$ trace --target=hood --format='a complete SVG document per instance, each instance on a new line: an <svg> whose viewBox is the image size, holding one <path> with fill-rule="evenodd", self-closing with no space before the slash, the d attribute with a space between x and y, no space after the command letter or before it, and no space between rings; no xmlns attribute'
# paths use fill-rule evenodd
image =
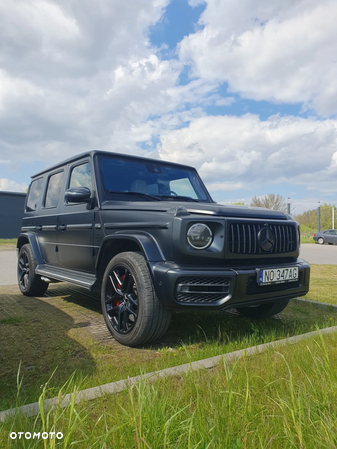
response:
<svg viewBox="0 0 337 449"><path fill-rule="evenodd" d="M179 209L182 214L185 208L190 215L201 215L243 218L285 220L289 220L288 216L282 212L264 208L244 206L224 205L217 203L203 203L180 201L165 201L151 202L145 201L138 202L132 201L106 201L101 206L102 210L109 210L109 209L129 211L143 211L168 213L171 215L175 215Z"/></svg>

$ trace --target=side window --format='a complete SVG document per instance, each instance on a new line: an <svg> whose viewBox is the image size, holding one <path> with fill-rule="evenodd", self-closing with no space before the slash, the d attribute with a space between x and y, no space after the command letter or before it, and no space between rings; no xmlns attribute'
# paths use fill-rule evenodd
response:
<svg viewBox="0 0 337 449"><path fill-rule="evenodd" d="M90 165L88 162L83 164L76 166L72 169L70 179L69 188L83 187L87 187L91 192L92 190L92 183L90 169Z"/></svg>
<svg viewBox="0 0 337 449"><path fill-rule="evenodd" d="M63 173L64 172L59 172L57 173L52 175L49 179L46 196L45 201L45 208L52 208L57 207L59 200L61 188L61 184Z"/></svg>
<svg viewBox="0 0 337 449"><path fill-rule="evenodd" d="M35 211L40 200L43 184L43 178L39 178L41 179L34 180L31 184L29 191L28 198L27 197L26 211L29 212Z"/></svg>

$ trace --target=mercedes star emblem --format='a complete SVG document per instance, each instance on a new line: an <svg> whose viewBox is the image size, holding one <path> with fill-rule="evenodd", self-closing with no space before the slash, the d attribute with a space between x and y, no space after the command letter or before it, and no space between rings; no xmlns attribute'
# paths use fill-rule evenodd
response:
<svg viewBox="0 0 337 449"><path fill-rule="evenodd" d="M273 247L275 242L275 237L274 232L267 226L265 226L259 231L258 236L258 241L260 248L267 252L272 250Z"/></svg>

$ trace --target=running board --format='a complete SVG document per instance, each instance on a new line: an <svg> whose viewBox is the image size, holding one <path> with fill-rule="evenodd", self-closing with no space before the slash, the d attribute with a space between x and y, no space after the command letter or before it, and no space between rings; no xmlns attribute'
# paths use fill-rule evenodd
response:
<svg viewBox="0 0 337 449"><path fill-rule="evenodd" d="M81 286L90 290L96 281L97 280L95 275L78 271L65 269L60 267L56 267L45 264L37 265L35 272L40 275L47 278L52 280L54 279L60 281L67 282Z"/></svg>

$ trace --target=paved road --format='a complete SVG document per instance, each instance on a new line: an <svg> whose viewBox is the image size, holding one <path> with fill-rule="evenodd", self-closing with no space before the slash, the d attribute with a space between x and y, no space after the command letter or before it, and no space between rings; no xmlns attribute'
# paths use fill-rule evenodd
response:
<svg viewBox="0 0 337 449"><path fill-rule="evenodd" d="M300 257L312 264L337 264L337 245L302 244ZM7 250L5 251L0 251L0 285L11 285L17 283L16 274L16 268L17 258L15 250Z"/></svg>
<svg viewBox="0 0 337 449"><path fill-rule="evenodd" d="M300 257L304 259L308 262L312 264L330 264L337 265L337 245L331 245L323 244L325 245L311 244L302 244L301 247Z"/></svg>

